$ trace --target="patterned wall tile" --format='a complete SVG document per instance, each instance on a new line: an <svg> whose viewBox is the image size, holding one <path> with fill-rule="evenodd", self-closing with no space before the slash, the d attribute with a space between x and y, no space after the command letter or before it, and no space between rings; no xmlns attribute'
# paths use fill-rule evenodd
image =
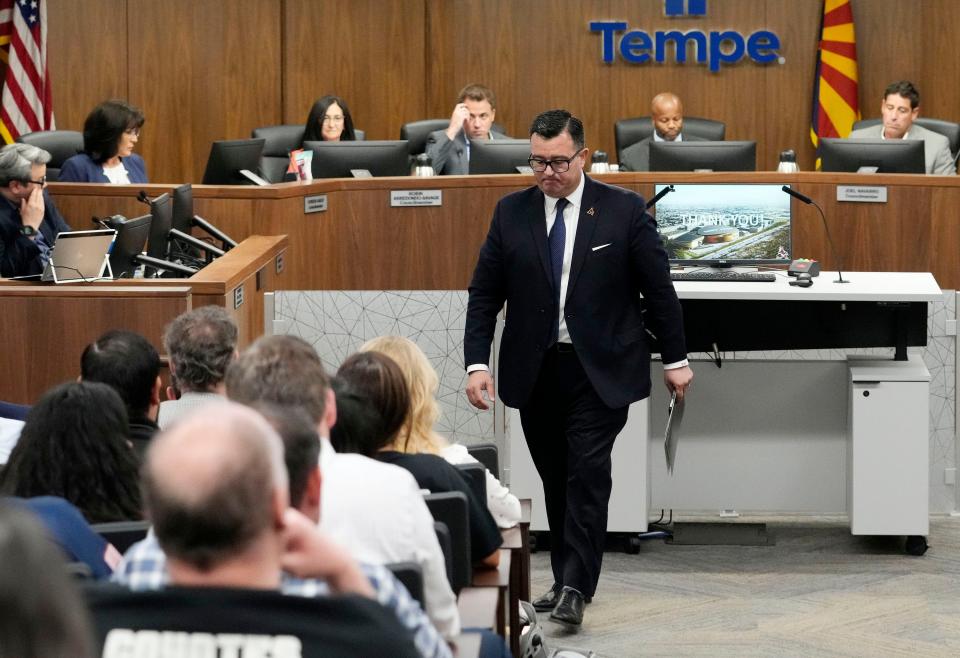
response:
<svg viewBox="0 0 960 658"><path fill-rule="evenodd" d="M494 436L494 415L489 412L478 412L469 405L463 392L466 380L462 352L463 331L467 300L466 291L298 291L278 293L277 324L314 345L331 372L366 340L380 335L397 334L413 339L425 352L440 376L440 388L437 395L442 411L438 430L452 440L467 443L492 440ZM932 513L948 513L956 508L955 487L944 485L944 469L956 467L956 336L947 336L947 322L956 318L956 296L951 291L944 293L943 300L929 304L928 344L921 352L931 374L930 391L930 508ZM892 355L892 349L846 350L818 350L724 353L724 359L771 360L844 360L848 353L883 357Z"/></svg>

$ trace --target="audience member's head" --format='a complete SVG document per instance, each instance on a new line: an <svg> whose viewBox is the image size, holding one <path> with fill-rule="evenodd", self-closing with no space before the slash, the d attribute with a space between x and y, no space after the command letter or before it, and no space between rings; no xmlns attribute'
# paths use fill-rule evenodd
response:
<svg viewBox="0 0 960 658"><path fill-rule="evenodd" d="M338 420L331 432L331 441L338 452L353 452L371 456L385 447L393 445L408 419L410 398L403 372L395 361L385 354L377 351L357 352L347 358L340 367L333 384L337 395Z"/></svg>
<svg viewBox="0 0 960 658"><path fill-rule="evenodd" d="M655 131L660 138L667 141L674 141L681 134L683 126L683 107L680 98L675 94L668 92L662 92L653 98L651 104L651 117Z"/></svg>
<svg viewBox="0 0 960 658"><path fill-rule="evenodd" d="M39 182L45 180L47 163L51 160L51 155L46 151L35 146L27 144L15 143L4 146L0 151L0 193L9 200L16 202L28 198Z"/></svg>
<svg viewBox="0 0 960 658"><path fill-rule="evenodd" d="M885 90L881 108L884 136L889 139L899 139L904 137L920 113L920 94L916 87L909 81L902 80L888 85Z"/></svg>
<svg viewBox="0 0 960 658"><path fill-rule="evenodd" d="M381 353L393 360L399 368L405 382L409 397L408 410L404 424L393 444L394 448L403 452L415 453L420 452L437 453L446 445L446 441L433 430L434 426L441 413L435 397L439 384L439 377L422 350L411 340L398 336L383 336L368 341L361 347L361 351Z"/></svg>
<svg viewBox="0 0 960 658"><path fill-rule="evenodd" d="M131 422L143 418L156 419L161 385L159 375L161 363L157 351L143 336L127 330L111 330L86 347L81 357L81 379L85 381L106 383L119 393L125 404Z"/></svg>
<svg viewBox="0 0 960 658"><path fill-rule="evenodd" d="M96 106L86 118L83 131L84 151L95 163L102 163L117 157L127 157L131 155L138 140L141 128L145 121L142 111L122 100L113 99L105 101Z"/></svg>
<svg viewBox="0 0 960 658"><path fill-rule="evenodd" d="M281 441L269 424L255 411L237 404L225 403L217 408L217 414L194 413L151 442L143 475L144 503L158 540L167 557L172 583L188 585L217 584L221 568L228 567L239 585L274 587L279 583L279 566L283 548L283 515L289 503L288 486ZM258 580L269 573L268 581Z"/></svg>
<svg viewBox="0 0 960 658"><path fill-rule="evenodd" d="M217 306L203 306L180 315L166 327L163 339L165 349L169 357L171 378L175 387L182 392L221 392L227 368L237 354L238 329L232 318L224 308Z"/></svg>
<svg viewBox="0 0 960 658"><path fill-rule="evenodd" d="M348 106L342 98L332 95L326 95L316 101L311 108L306 122L303 141L352 141L356 140L354 125Z"/></svg>
<svg viewBox="0 0 960 658"><path fill-rule="evenodd" d="M19 440L3 473L2 492L26 498L45 495L62 497L77 507L91 523L138 519L142 516L140 492L138 485L138 460L127 439L127 415L120 397L112 388L104 384L91 382L71 382L59 386L44 394L29 412Z"/></svg>
<svg viewBox="0 0 960 658"><path fill-rule="evenodd" d="M496 99L493 91L487 87L476 83L471 83L464 87L458 95L457 104L465 104L470 116L464 121L464 131L469 139L487 139L495 119L496 109Z"/></svg>
<svg viewBox="0 0 960 658"><path fill-rule="evenodd" d="M319 461L321 445L316 426L304 410L290 407L281 407L261 403L257 403L252 407L261 414L279 435L283 445L284 460L288 477L289 504L315 522L319 522L320 502L320 478Z"/></svg>
<svg viewBox="0 0 960 658"><path fill-rule="evenodd" d="M336 409L329 379L321 361L314 348L301 339L286 334L260 337L229 366L225 382L228 399L250 406L258 402L279 406L303 409L317 426L319 432L326 435L336 418Z"/></svg>
<svg viewBox="0 0 960 658"><path fill-rule="evenodd" d="M25 510L0 501L0 617L0 658L58 658L64 656L87 658L94 655L91 627L83 601L66 571L63 555L49 538L40 523Z"/></svg>

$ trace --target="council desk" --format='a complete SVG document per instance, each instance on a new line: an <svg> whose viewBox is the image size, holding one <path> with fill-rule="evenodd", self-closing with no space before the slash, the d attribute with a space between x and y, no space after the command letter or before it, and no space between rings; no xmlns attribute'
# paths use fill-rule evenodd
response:
<svg viewBox="0 0 960 658"><path fill-rule="evenodd" d="M289 290L466 290L496 202L505 195L533 184L531 175L493 175L319 180L307 184L289 183L262 187L194 186L195 211L239 240L253 234L288 234L287 272L280 286ZM838 252L833 256L818 212L812 207L793 200L793 255L819 260L825 269L843 268L864 271L931 271L943 288L960 289L960 223L954 219L960 204L960 176L870 175L806 172L788 174L760 172L752 173L622 173L597 175L598 179L652 196L654 185L667 183L788 184L822 205ZM151 196L170 191L175 185L122 186L56 183L49 187L62 213L75 228L92 228L91 217L119 213L130 217L144 214L147 208L135 199L141 189ZM848 188L880 188L886 202L838 201L838 193ZM419 206L391 205L398 192L428 192L440 205Z"/></svg>

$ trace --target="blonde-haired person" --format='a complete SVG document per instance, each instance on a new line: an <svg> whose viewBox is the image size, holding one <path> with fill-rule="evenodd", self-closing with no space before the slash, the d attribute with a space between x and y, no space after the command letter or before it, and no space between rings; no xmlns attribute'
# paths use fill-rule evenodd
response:
<svg viewBox="0 0 960 658"><path fill-rule="evenodd" d="M439 455L452 464L480 463L467 452L466 446L450 442L433 429L441 413L435 395L439 387L439 377L422 350L411 340L398 336L383 336L367 341L359 350L383 353L393 359L401 368L410 393L410 411L391 448L403 453L426 453ZM486 469L487 507L500 528L512 527L519 522L521 513L519 500L490 471Z"/></svg>

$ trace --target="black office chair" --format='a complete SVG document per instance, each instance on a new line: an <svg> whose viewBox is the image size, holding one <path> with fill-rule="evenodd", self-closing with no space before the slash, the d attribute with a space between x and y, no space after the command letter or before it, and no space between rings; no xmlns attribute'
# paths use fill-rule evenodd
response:
<svg viewBox="0 0 960 658"><path fill-rule="evenodd" d="M257 128L253 130L251 136L255 138L261 138L266 139L260 161L260 176L272 183L278 183L283 181L289 164L289 155L290 151L300 148L303 141L304 127L301 123L297 125L276 125Z"/></svg>
<svg viewBox="0 0 960 658"><path fill-rule="evenodd" d="M487 496L486 493L486 467L480 463L468 463L455 465L467 481L475 497L482 505L486 505Z"/></svg>
<svg viewBox="0 0 960 658"><path fill-rule="evenodd" d="M496 444L492 442L482 442L466 446L469 454L487 468L495 476L500 480L498 449Z"/></svg>
<svg viewBox="0 0 960 658"><path fill-rule="evenodd" d="M82 133L70 130L54 130L52 131L41 131L25 134L17 138L17 142L33 145L50 153L51 159L47 164L46 176L48 181L53 182L59 180L60 169L65 161L83 150L83 138Z"/></svg>
<svg viewBox="0 0 960 658"><path fill-rule="evenodd" d="M404 586L415 600L419 603L424 610L426 609L424 594L423 574L422 569L419 564L412 562L396 562L385 565Z"/></svg>
<svg viewBox="0 0 960 658"><path fill-rule="evenodd" d="M960 153L960 123L926 117L918 117L914 123L934 132L941 134L947 137L949 142L951 154L955 161ZM855 122L853 126L853 130L878 126L882 123L882 119L878 118L866 119Z"/></svg>
<svg viewBox="0 0 960 658"><path fill-rule="evenodd" d="M445 564L445 571L448 583L452 582L453 574L453 565L452 542L449 528L443 522L435 520L434 525L435 533L443 555Z"/></svg>
<svg viewBox="0 0 960 658"><path fill-rule="evenodd" d="M303 124L280 124L282 125L267 126L254 129L250 135L254 138L261 138L266 139L260 162L260 176L272 183L283 182L289 163L289 153L302 147L304 128ZM355 129L355 135L358 141L364 140L365 134L363 130Z"/></svg>
<svg viewBox="0 0 960 658"><path fill-rule="evenodd" d="M150 521L127 521L100 523L90 525L93 530L116 548L120 553L124 553L133 544L145 538L150 527Z"/></svg>
<svg viewBox="0 0 960 658"><path fill-rule="evenodd" d="M410 155L414 156L425 152L427 139L430 133L439 130L446 129L450 122L450 119L425 119L404 124L401 128L400 133L400 139L408 141L409 151Z"/></svg>
<svg viewBox="0 0 960 658"><path fill-rule="evenodd" d="M452 571L449 579L451 587L456 594L463 588L467 586L472 582L472 568L471 547L467 497L462 491L425 494L424 499L435 520L443 523L448 527L450 533L452 564Z"/></svg>
<svg viewBox="0 0 960 658"><path fill-rule="evenodd" d="M622 150L654 134L652 119L648 116L617 120L614 127L618 163L622 158ZM683 120L683 132L692 135L711 141L723 141L725 137L725 126L723 122L697 117L685 116Z"/></svg>

